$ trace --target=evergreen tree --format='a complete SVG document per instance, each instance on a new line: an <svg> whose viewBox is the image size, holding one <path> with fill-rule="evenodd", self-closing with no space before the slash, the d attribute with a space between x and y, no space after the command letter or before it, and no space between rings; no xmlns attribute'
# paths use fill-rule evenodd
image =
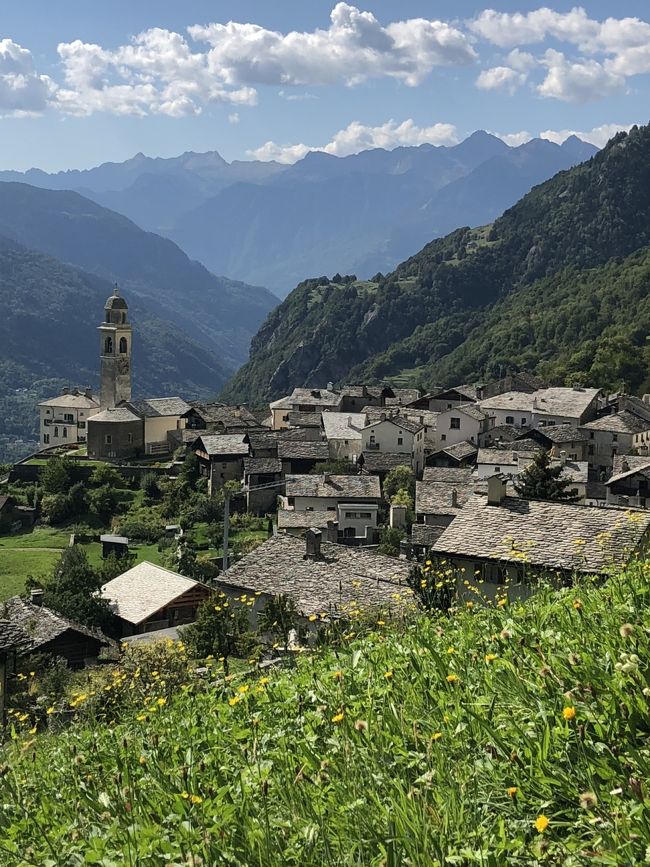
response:
<svg viewBox="0 0 650 867"><path fill-rule="evenodd" d="M533 461L519 476L515 484L515 489L519 496L525 499L547 500L569 502L574 502L578 498L571 495L568 489L572 483L570 479L562 477L564 470L563 465L552 466L550 452L540 448L536 453Z"/></svg>
<svg viewBox="0 0 650 867"><path fill-rule="evenodd" d="M83 549L78 546L66 548L51 574L42 582L44 591L43 604L65 617L87 626L105 628L111 625L112 617L108 601L99 596L100 587L117 574L128 569L130 564L126 561L107 563L96 570L91 566Z"/></svg>
<svg viewBox="0 0 650 867"><path fill-rule="evenodd" d="M223 660L224 673L228 674L230 656L235 655L243 656L251 650L255 642L250 630L249 613L246 606L232 602L222 593L205 599L199 606L195 622L183 628L182 636L192 656L198 659L203 659L211 655Z"/></svg>

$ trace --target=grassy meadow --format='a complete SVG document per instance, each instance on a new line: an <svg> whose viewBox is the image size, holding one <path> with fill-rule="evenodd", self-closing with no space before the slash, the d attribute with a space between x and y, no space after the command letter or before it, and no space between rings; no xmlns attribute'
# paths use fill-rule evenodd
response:
<svg viewBox="0 0 650 867"><path fill-rule="evenodd" d="M562 592L543 588L532 601L484 608L477 605L451 615L414 615L400 626L380 622L360 638L353 623L340 644L300 655L288 669L183 683L167 688L164 672L123 671L108 688L136 698L116 722L104 723L86 694L47 714L50 733L39 733L31 718L15 722L0 762L0 862L4 865L205 865L372 865L378 867L449 865L634 865L647 863L650 852L650 564L641 563L597 586L588 580Z"/></svg>

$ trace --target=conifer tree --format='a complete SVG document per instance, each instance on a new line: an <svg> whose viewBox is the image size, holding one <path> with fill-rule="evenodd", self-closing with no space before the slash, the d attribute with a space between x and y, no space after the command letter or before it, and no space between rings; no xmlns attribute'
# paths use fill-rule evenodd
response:
<svg viewBox="0 0 650 867"><path fill-rule="evenodd" d="M563 465L551 466L551 453L541 448L536 453L533 461L519 476L515 483L515 490L520 497L527 499L573 502L579 499L572 495L568 489L572 483L570 479L562 477L564 470Z"/></svg>

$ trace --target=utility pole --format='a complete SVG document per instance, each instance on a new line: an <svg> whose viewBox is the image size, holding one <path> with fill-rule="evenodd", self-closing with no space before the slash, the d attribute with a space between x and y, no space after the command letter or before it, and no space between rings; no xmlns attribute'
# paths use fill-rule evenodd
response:
<svg viewBox="0 0 650 867"><path fill-rule="evenodd" d="M229 523L230 501L230 492L226 485L224 488L224 515L223 522L224 526L223 535L223 557L222 570L225 572L228 568L228 564L229 554L228 550L229 540Z"/></svg>

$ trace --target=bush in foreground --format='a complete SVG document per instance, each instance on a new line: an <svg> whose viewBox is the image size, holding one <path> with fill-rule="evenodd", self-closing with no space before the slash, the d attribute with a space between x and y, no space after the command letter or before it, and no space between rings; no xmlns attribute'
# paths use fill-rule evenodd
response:
<svg viewBox="0 0 650 867"><path fill-rule="evenodd" d="M296 670L249 679L236 677L204 691L188 689L159 704L155 692L147 696L147 709L112 727L81 721L59 736L19 736L7 747L0 787L0 861L8 865L198 865L527 865L646 864L650 839L650 685L648 680L650 564L639 564L598 588L588 581L559 593L544 589L530 603L467 609L456 616L419 616L399 630L381 626L362 640L300 657Z"/></svg>

